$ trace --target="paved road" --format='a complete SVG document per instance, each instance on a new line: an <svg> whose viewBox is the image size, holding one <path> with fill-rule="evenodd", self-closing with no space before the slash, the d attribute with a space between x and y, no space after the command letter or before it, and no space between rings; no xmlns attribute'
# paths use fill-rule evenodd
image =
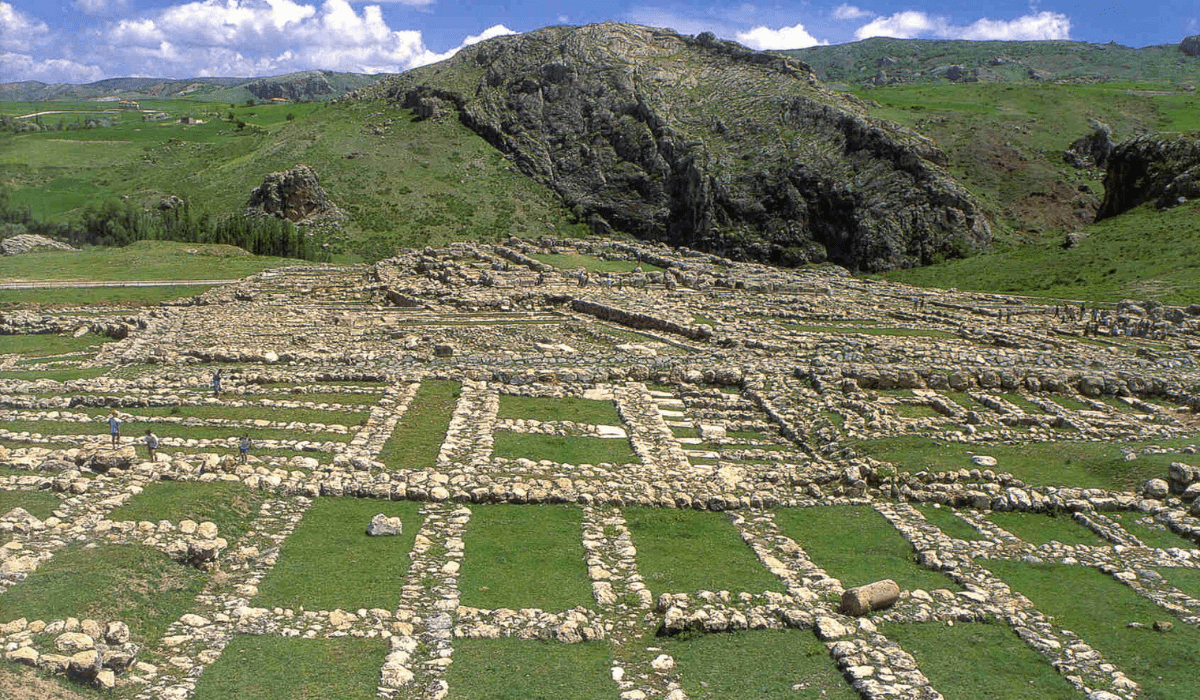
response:
<svg viewBox="0 0 1200 700"><path fill-rule="evenodd" d="M121 287L192 286L215 286L236 283L238 279L225 279L223 280L138 280L116 281L28 281L0 282L0 290L41 289L76 288Z"/></svg>

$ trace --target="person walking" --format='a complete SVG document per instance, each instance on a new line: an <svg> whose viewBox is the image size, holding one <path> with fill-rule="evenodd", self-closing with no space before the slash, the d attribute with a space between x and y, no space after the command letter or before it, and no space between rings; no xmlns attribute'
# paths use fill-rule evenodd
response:
<svg viewBox="0 0 1200 700"><path fill-rule="evenodd" d="M157 461L157 450L159 446L159 438L149 429L145 430L145 442L148 449L150 461L155 462Z"/></svg>
<svg viewBox="0 0 1200 700"><path fill-rule="evenodd" d="M110 430L111 444L114 447L118 446L120 439L120 430L121 422L118 417L116 409L111 409L108 421Z"/></svg>
<svg viewBox="0 0 1200 700"><path fill-rule="evenodd" d="M248 462L248 457L252 444L250 439L248 433L244 433L239 442L239 462L244 464Z"/></svg>
<svg viewBox="0 0 1200 700"><path fill-rule="evenodd" d="M218 368L212 375L212 386L214 393L214 397L219 399L221 390L222 371Z"/></svg>

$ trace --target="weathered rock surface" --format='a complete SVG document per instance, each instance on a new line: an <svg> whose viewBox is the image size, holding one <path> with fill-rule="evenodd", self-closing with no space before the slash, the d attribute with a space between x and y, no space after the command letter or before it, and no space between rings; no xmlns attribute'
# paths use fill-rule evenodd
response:
<svg viewBox="0 0 1200 700"><path fill-rule="evenodd" d="M271 173L265 177L263 184L253 190L246 208L248 213L264 213L295 222L302 222L319 218L340 218L344 216L320 185L318 174L311 166L300 164L289 170Z"/></svg>
<svg viewBox="0 0 1200 700"><path fill-rule="evenodd" d="M269 78L261 79L248 83L245 87L257 98L265 100L279 98L294 100L311 99L318 96L331 94L336 91L322 71L310 71L287 76L283 79L279 78Z"/></svg>
<svg viewBox="0 0 1200 700"><path fill-rule="evenodd" d="M32 234L19 234L5 239L0 244L0 250L5 255L14 255L26 253L39 249L67 250L71 251L78 250L71 246L40 235Z"/></svg>
<svg viewBox="0 0 1200 700"><path fill-rule="evenodd" d="M432 116L452 105L462 122L514 159L524 171L553 188L601 233L614 229L735 257L791 264L829 260L857 270L879 270L920 265L988 243L990 228L972 196L941 169L946 157L928 140L900 126L868 118L858 102L826 90L806 64L779 55L755 52L705 33L694 38L645 27L608 23L576 28L558 27L486 41L463 50L451 60L401 76L386 89L389 99Z"/></svg>
<svg viewBox="0 0 1200 700"><path fill-rule="evenodd" d="M849 589L844 592L841 599L841 612L855 616L861 616L873 611L882 609L892 606L899 598L900 590L896 582L889 578L879 581Z"/></svg>
<svg viewBox="0 0 1200 700"><path fill-rule="evenodd" d="M1200 196L1200 140L1185 136L1154 135L1136 137L1118 145L1110 156L1104 179L1105 196L1097 215L1097 221L1118 215L1147 202L1155 201L1159 208L1171 207Z"/></svg>

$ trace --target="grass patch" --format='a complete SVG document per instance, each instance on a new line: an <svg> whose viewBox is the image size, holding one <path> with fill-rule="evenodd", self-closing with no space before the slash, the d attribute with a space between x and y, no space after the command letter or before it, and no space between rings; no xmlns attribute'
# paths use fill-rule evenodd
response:
<svg viewBox="0 0 1200 700"><path fill-rule="evenodd" d="M994 512L987 517L990 521L1029 544L1040 545L1055 541L1063 544L1074 545L1110 546L1112 544L1067 515L1056 515L1036 513L1008 512Z"/></svg>
<svg viewBox="0 0 1200 700"><path fill-rule="evenodd" d="M698 429L693 427L688 427L670 426L670 429L674 437L679 438L700 438L700 433Z"/></svg>
<svg viewBox="0 0 1200 700"><path fill-rule="evenodd" d="M108 341L106 337L89 333L77 338L69 335L44 334L0 335L0 354L8 354L17 353L29 358L40 358L62 354L82 352Z"/></svg>
<svg viewBox="0 0 1200 700"><path fill-rule="evenodd" d="M982 534L964 520L956 515L952 509L947 507L936 507L932 505L919 505L914 506L925 518L931 524L939 528L943 533L952 538L970 541L984 538Z"/></svg>
<svg viewBox="0 0 1200 700"><path fill-rule="evenodd" d="M1163 576L1169 584L1186 594L1195 599L1200 599L1200 569L1182 568L1160 568L1156 571Z"/></svg>
<svg viewBox="0 0 1200 700"><path fill-rule="evenodd" d="M1153 521L1152 516L1131 512L1126 513L1107 513L1109 517L1116 521L1130 534L1142 541L1146 546L1166 549L1175 548L1196 548L1197 544L1188 539L1176 534L1160 523L1147 524L1142 521L1148 520Z"/></svg>
<svg viewBox="0 0 1200 700"><path fill-rule="evenodd" d="M52 515L53 510L57 508L62 501L53 493L41 491L9 490L0 490L0 517L15 508L20 507L39 519L45 519ZM23 474L17 470L12 470L14 474Z"/></svg>
<svg viewBox="0 0 1200 700"><path fill-rule="evenodd" d="M465 557L459 579L463 605L489 609L504 608L539 608L551 611L559 611L592 604L591 588L586 569L581 541L582 513L578 508L567 506L488 505L475 508L464 535Z"/></svg>
<svg viewBox="0 0 1200 700"><path fill-rule="evenodd" d="M18 308L35 307L76 307L80 306L137 308L199 295L214 287L205 285L185 286L121 287L104 287L45 289L0 290L0 307Z"/></svg>
<svg viewBox="0 0 1200 700"><path fill-rule="evenodd" d="M957 589L957 584L946 576L918 565L911 545L888 521L868 506L835 506L830 507L796 508L777 510L774 515L782 533L790 537L803 547L815 563L840 580L846 588L888 578L892 579L903 589Z"/></svg>
<svg viewBox="0 0 1200 700"><path fill-rule="evenodd" d="M626 508L624 514L638 553L638 568L647 585L655 595L666 593L727 590L733 593L741 592L784 591L782 582L763 567L752 550L743 542L725 514L709 512L644 508Z"/></svg>
<svg viewBox="0 0 1200 700"><path fill-rule="evenodd" d="M154 644L168 626L192 606L207 577L197 569L171 561L165 554L151 548L139 545L101 544L92 548L81 545L72 545L59 552L24 581L14 586L0 598L0 619L14 620L20 617L48 621L70 617L95 619L99 621L121 620L129 624L134 641L144 645Z"/></svg>
<svg viewBox="0 0 1200 700"><path fill-rule="evenodd" d="M1018 407L1027 414L1036 415L1044 415L1045 411L1040 407L1019 394L1013 393L1005 393L1000 395L1004 400Z"/></svg>
<svg viewBox="0 0 1200 700"><path fill-rule="evenodd" d="M544 422L569 421L586 424L620 426L622 422L615 405L612 401L591 400L571 397L553 398L536 397L502 394L499 398L498 417L502 419L532 419Z"/></svg>
<svg viewBox="0 0 1200 700"><path fill-rule="evenodd" d="M39 371L22 370L16 371L0 371L0 379L14 379L32 382L41 379L63 382L72 380L96 378L105 374L113 368L110 367L93 367L89 368L76 368Z"/></svg>
<svg viewBox="0 0 1200 700"><path fill-rule="evenodd" d="M421 469L433 467L445 437L461 388L460 382L440 380L425 380L420 386L399 423L381 450L379 459L391 469Z"/></svg>
<svg viewBox="0 0 1200 700"><path fill-rule="evenodd" d="M750 632L683 635L677 638L664 638L658 642L675 660L682 685L689 698L712 699L752 698L759 700L854 700L860 697L842 678L824 645L811 632L794 630L763 630Z"/></svg>
<svg viewBox="0 0 1200 700"><path fill-rule="evenodd" d="M456 700L560 700L564 698L575 700L611 700L614 694L614 685L610 678L610 657L608 645L596 642L568 644L507 638L491 640L456 639L454 643L454 661L447 674L447 679Z"/></svg>
<svg viewBox="0 0 1200 700"><path fill-rule="evenodd" d="M888 625L883 633L913 655L919 667L936 689L950 699L991 698L998 700L1015 700L1026 698L1076 700L1080 695L1039 653L1027 645L1004 623L972 623L949 626L942 623ZM969 675L962 671L967 668L972 669Z"/></svg>
<svg viewBox="0 0 1200 700"><path fill-rule="evenodd" d="M239 426L193 426L171 423L152 423L133 420L122 421L122 438L124 443L134 438L141 445L140 438L145 429L150 428L161 438L224 440L240 437L244 433L248 433L253 440L264 439L308 441L348 442L351 434L267 428L250 428ZM85 422L70 422L43 420L39 421L7 421L2 426L10 431L36 433L46 436L57 435L109 435L108 423L97 420Z"/></svg>
<svg viewBox="0 0 1200 700"><path fill-rule="evenodd" d="M909 435L854 442L854 448L858 453L894 463L901 471L917 472L922 470L943 471L975 468L970 459L971 453L995 456L999 462L996 471L1010 472L1031 485L1065 485L1126 491L1136 489L1144 480L1165 475L1171 461L1180 461L1179 454L1162 454L1140 455L1134 460L1126 462L1121 447L1136 448L1145 443L1087 442L1077 441L1043 442L1020 445L973 445L953 443L916 435ZM1161 441L1153 444L1167 445L1169 441Z"/></svg>
<svg viewBox="0 0 1200 700"><path fill-rule="evenodd" d="M247 488L239 483L217 481L213 482L169 482L157 481L147 485L142 492L110 513L109 519L115 521L151 521L168 520L177 525L182 519L190 519L197 522L210 521L217 525L219 536L234 544L246 530L250 520L257 515L258 510L265 497L261 492Z"/></svg>
<svg viewBox="0 0 1200 700"><path fill-rule="evenodd" d="M382 397L384 393L324 393L268 394L240 394L235 397L248 401L258 401L266 399L278 401L288 401L351 405L362 405L367 406L377 404Z"/></svg>
<svg viewBox="0 0 1200 700"><path fill-rule="evenodd" d="M221 655L197 681L194 700L312 700L318 698L334 698L349 700L374 700L379 679L379 670L388 651L387 640L346 637L334 639L308 639L236 634Z"/></svg>
<svg viewBox="0 0 1200 700"><path fill-rule="evenodd" d="M239 279L273 267L298 264L312 264L291 259L248 255L233 246L192 244L163 241L140 241L124 247L92 248L76 252L66 251L31 252L27 254L0 258L0 281L51 280L115 281L126 280L186 280Z"/></svg>
<svg viewBox="0 0 1200 700"><path fill-rule="evenodd" d="M935 410L929 406L921 404L900 404L892 406L893 409L898 416L906 418L936 418L942 416Z"/></svg>
<svg viewBox="0 0 1200 700"><path fill-rule="evenodd" d="M397 603L411 561L409 555L422 520L419 514L420 504L415 502L394 502L340 498L320 498L311 506L294 532L284 543L277 563L261 583L256 604L268 607L315 610L374 608L393 609ZM370 538L365 532L369 520L377 513L400 517L404 525L402 535Z"/></svg>
<svg viewBox="0 0 1200 700"><path fill-rule="evenodd" d="M494 434L494 457L511 459L524 458L535 460L545 459L567 464L627 464L637 462L637 457L627 439L616 439L546 435L497 430Z"/></svg>
<svg viewBox="0 0 1200 700"><path fill-rule="evenodd" d="M1033 564L1003 560L985 562L985 567L1008 583L1012 588L1030 598L1039 610L1054 617L1056 624L1073 631L1140 685L1146 700L1189 700L1195 697L1195 669L1200 662L1200 630L1177 621L1171 633L1163 634L1150 629L1154 621L1171 619L1169 614L1124 585L1094 569L1056 564ZM1128 628L1130 622L1141 623L1144 627Z"/></svg>
<svg viewBox="0 0 1200 700"><path fill-rule="evenodd" d="M1054 395L1051 399L1053 402L1066 409L1075 411L1094 410L1092 407L1072 397L1063 395Z"/></svg>
<svg viewBox="0 0 1200 700"><path fill-rule="evenodd" d="M167 407L138 407L118 410L133 416L146 416L238 420L264 420L287 423L292 422L331 424L338 424L348 426L358 426L366 421L368 414L364 412L357 412L303 408L239 407L217 405L188 406ZM107 416L110 409L87 409L87 413L97 416ZM227 430L239 430L235 427Z"/></svg>
<svg viewBox="0 0 1200 700"><path fill-rule="evenodd" d="M635 271L638 265L637 261L623 260L606 260L586 255L570 253L572 254L532 254L530 257L562 270L577 270L582 267L590 272L603 273L607 272L622 273ZM663 268L643 262L641 265L644 272L663 271Z"/></svg>

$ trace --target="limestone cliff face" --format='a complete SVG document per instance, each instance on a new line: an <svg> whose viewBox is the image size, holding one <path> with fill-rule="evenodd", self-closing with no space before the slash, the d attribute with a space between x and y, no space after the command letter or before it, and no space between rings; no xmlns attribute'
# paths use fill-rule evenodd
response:
<svg viewBox="0 0 1200 700"><path fill-rule="evenodd" d="M311 71L280 78L267 78L256 80L244 86L257 98L267 100L275 98L283 98L296 101L307 99L312 99L335 92L325 75L319 71Z"/></svg>
<svg viewBox="0 0 1200 700"><path fill-rule="evenodd" d="M867 118L856 100L828 92L804 63L780 55L755 52L705 33L693 38L665 30L611 23L581 27L553 27L522 35L498 38L469 47L448 61L409 72L387 85L386 96L430 119L452 114L515 160L525 172L549 185L603 233L611 227L640 236L741 258L791 264L829 260L857 270L875 271L919 265L989 243L991 229L971 195L939 167L945 158L930 141L898 126Z"/></svg>
<svg viewBox="0 0 1200 700"><path fill-rule="evenodd" d="M1097 220L1115 216L1149 201L1155 201L1158 208L1167 208L1200 196L1200 141L1193 137L1183 136L1152 135L1136 137L1117 145L1108 159L1104 180L1105 197L1097 214Z"/></svg>

